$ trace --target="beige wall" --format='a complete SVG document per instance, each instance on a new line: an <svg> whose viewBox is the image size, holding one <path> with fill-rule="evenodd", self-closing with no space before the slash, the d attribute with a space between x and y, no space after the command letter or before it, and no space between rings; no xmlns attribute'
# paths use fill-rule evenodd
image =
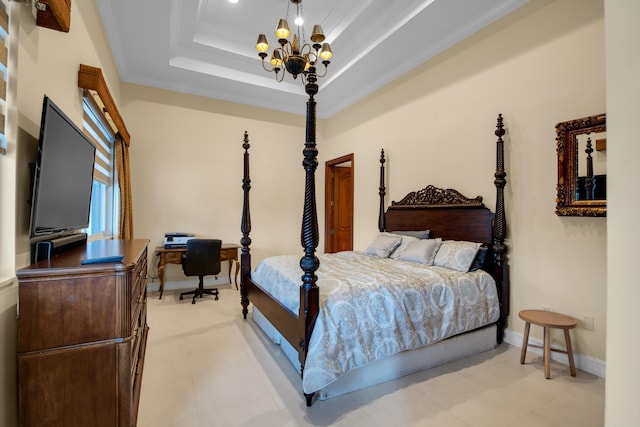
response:
<svg viewBox="0 0 640 427"><path fill-rule="evenodd" d="M162 245L165 232L188 232L200 237L220 238L225 242L239 243L242 207L243 146L244 130L249 133L251 165L252 254L258 259L271 255L300 251L299 237L304 185L304 171L301 164L303 143L305 136L304 117L285 114L135 85L123 85L123 111L133 138L130 152L135 236L150 239L152 247ZM169 265L164 272L169 289L174 281L185 280L178 265ZM155 275L157 262L150 262L151 274ZM194 285L192 280L183 286Z"/></svg>
<svg viewBox="0 0 640 427"><path fill-rule="evenodd" d="M508 241L512 288L510 330L521 334L524 326L517 316L519 310L544 306L578 317L591 316L595 318L595 330L577 329L574 335L576 351L599 360L605 360L606 301L606 218L557 217L554 212L557 165L554 127L556 123L605 112L604 39L603 5L601 1L564 0L557 2L535 2L422 67L326 122L327 149L322 153L326 159L354 151L356 160L355 247L364 248L375 236L377 204L377 156L382 146L388 156L388 203L429 184L458 189L469 196L482 195L487 205L494 208L495 128L497 113L503 113L505 125L507 184L505 192L509 237ZM535 336L541 339L541 332L534 329Z"/></svg>
<svg viewBox="0 0 640 427"><path fill-rule="evenodd" d="M12 35L15 48L10 53L11 60L17 60L17 79L9 84L10 96L15 101L11 107L16 120L8 125L13 133L8 142L8 155L3 160L2 170L15 171L13 179L2 181L3 197L8 193L14 196L10 204L2 200L2 243L14 242L15 257L8 257L3 249L3 270L7 259L15 259L10 268L13 272L29 263L28 225L29 221L29 172L28 163L35 160L41 115L43 96L48 95L78 125L82 125L82 93L77 86L77 74L80 62L102 68L113 95L119 101L119 79L95 3L91 1L73 1L70 33L64 33L37 27L31 5L10 2ZM10 427L17 425L16 368L16 314L17 284L4 285L0 283L0 425ZM15 217L8 212L14 207Z"/></svg>
<svg viewBox="0 0 640 427"><path fill-rule="evenodd" d="M640 261L640 253L637 249L640 233L637 220L640 204L635 196L640 178L640 170L635 164L639 151L636 123L640 114L640 84L638 80L640 73L640 51L633 47L640 38L640 29L637 24L640 13L640 3L623 0L605 0L607 52L607 138L611 143L608 156L609 168L608 232L607 355L606 399L605 425L609 427L636 426L640 417L637 387L640 376L640 345L637 336L640 325L637 304L640 299L640 286L635 267Z"/></svg>

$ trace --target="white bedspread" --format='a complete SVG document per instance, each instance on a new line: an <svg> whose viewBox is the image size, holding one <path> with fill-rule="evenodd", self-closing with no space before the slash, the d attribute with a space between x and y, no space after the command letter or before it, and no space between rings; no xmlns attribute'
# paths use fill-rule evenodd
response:
<svg viewBox="0 0 640 427"><path fill-rule="evenodd" d="M428 345L457 334L495 322L499 316L499 305L495 282L489 274L481 270L469 273L463 273L440 267L429 267L415 263L371 257L360 252L341 252L334 254L321 254L317 283L320 289L320 310L310 342L303 374L303 389L306 394L318 391L352 369L399 352ZM299 289L303 272L299 266L300 256L278 256L264 259L252 274L252 279L297 315L299 306Z"/></svg>

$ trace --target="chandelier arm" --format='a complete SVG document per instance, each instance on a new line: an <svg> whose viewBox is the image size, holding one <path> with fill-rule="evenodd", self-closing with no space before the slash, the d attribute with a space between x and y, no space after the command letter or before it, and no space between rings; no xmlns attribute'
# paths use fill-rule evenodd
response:
<svg viewBox="0 0 640 427"><path fill-rule="evenodd" d="M273 50L279 50L281 53L284 60L284 57L291 56L293 53L293 49L291 43L287 41L287 43L283 44L279 47Z"/></svg>
<svg viewBox="0 0 640 427"><path fill-rule="evenodd" d="M310 54L315 54L311 45L307 43L304 43L300 49L300 54L302 55L307 54L312 55ZM305 51L306 48L306 53Z"/></svg>
<svg viewBox="0 0 640 427"><path fill-rule="evenodd" d="M324 64L324 72L321 74L317 72L316 71L316 76L319 78L326 76L328 72L328 68L327 64Z"/></svg>
<svg viewBox="0 0 640 427"><path fill-rule="evenodd" d="M270 69L266 67L264 58L262 58L262 61L261 61L263 69L268 72L272 72L275 71L275 68Z"/></svg>

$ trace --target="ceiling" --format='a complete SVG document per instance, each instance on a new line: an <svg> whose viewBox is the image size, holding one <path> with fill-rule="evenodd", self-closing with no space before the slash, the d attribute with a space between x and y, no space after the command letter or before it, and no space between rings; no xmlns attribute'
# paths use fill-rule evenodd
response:
<svg viewBox="0 0 640 427"><path fill-rule="evenodd" d="M307 97L301 82L287 75L282 83L276 82L273 74L263 70L255 46L258 33L266 34L271 46L277 44L274 32L278 19L285 17L290 0L239 0L235 4L225 0L96 0L104 26L122 81L304 115ZM317 97L317 117L328 118L524 4L529 0L305 0L302 4L307 39L313 24L320 23L334 54L327 75L319 80L320 91ZM295 5L291 4L289 24L294 33Z"/></svg>

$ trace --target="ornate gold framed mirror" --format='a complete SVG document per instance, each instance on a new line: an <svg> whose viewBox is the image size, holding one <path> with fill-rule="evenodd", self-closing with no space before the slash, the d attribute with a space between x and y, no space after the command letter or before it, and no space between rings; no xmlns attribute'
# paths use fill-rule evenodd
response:
<svg viewBox="0 0 640 427"><path fill-rule="evenodd" d="M558 165L558 177L556 203L556 214L560 216L606 216L606 114L601 114L556 124L556 134Z"/></svg>

